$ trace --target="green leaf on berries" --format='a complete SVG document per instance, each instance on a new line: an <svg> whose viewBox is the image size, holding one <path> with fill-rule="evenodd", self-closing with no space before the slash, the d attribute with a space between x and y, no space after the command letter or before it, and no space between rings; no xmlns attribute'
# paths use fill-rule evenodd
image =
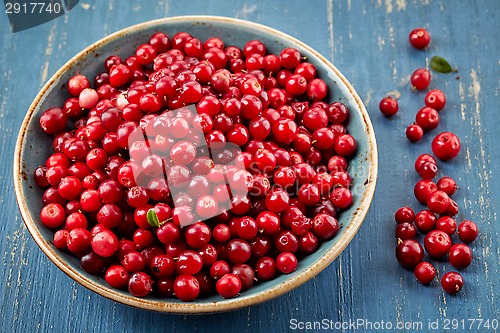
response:
<svg viewBox="0 0 500 333"><path fill-rule="evenodd" d="M454 70L448 62L447 60L439 56L433 56L431 59L431 64L430 62L431 69L437 72L444 73L457 72L457 70Z"/></svg>
<svg viewBox="0 0 500 333"><path fill-rule="evenodd" d="M148 210L147 215L147 220L150 225L154 227L159 227L160 225L160 223L157 215L154 209L155 208L152 208Z"/></svg>

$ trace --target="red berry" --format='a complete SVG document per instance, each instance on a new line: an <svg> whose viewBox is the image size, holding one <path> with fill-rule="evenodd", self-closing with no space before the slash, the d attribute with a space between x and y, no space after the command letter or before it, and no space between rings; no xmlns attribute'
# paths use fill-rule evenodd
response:
<svg viewBox="0 0 500 333"><path fill-rule="evenodd" d="M349 134L343 134L337 137L336 137L335 141L334 148L337 153L343 157L349 157L355 152L356 148L356 140Z"/></svg>
<svg viewBox="0 0 500 333"><path fill-rule="evenodd" d="M297 259L293 253L287 252L282 252L277 256L276 261L276 266L279 271L284 274L289 274L295 270L297 266Z"/></svg>
<svg viewBox="0 0 500 333"><path fill-rule="evenodd" d="M69 79L67 85L68 92L73 96L79 96L80 93L85 89L90 87L90 82L84 75L78 74Z"/></svg>
<svg viewBox="0 0 500 333"><path fill-rule="evenodd" d="M197 273L202 269L203 263L202 257L198 253L191 250L187 250L180 253L177 259L176 264L176 269L178 274L186 274L193 275Z"/></svg>
<svg viewBox="0 0 500 333"><path fill-rule="evenodd" d="M446 193L450 196L451 196L455 193L458 188L456 183L454 179L450 177L443 177L437 182L437 186L438 190L444 191Z"/></svg>
<svg viewBox="0 0 500 333"><path fill-rule="evenodd" d="M285 68L289 69L293 69L298 66L301 60L301 56L299 51L293 48L286 48L281 51L280 55L280 59L281 65Z"/></svg>
<svg viewBox="0 0 500 333"><path fill-rule="evenodd" d="M185 302L192 301L198 297L200 290L200 286L198 281L192 275L182 274L177 277L174 282L174 290L176 297Z"/></svg>
<svg viewBox="0 0 500 333"><path fill-rule="evenodd" d="M477 238L478 234L478 229L477 225L473 222L469 220L465 220L459 224L458 229L458 235L461 240L465 243L470 243L474 241Z"/></svg>
<svg viewBox="0 0 500 333"><path fill-rule="evenodd" d="M406 206L398 209L394 215L394 218L397 224L407 222L412 224L415 219L415 212L410 207Z"/></svg>
<svg viewBox="0 0 500 333"><path fill-rule="evenodd" d="M72 253L77 254L82 253L87 250L91 247L91 238L92 238L91 234L88 230L81 228L75 228L69 232L67 239L67 247Z"/></svg>
<svg viewBox="0 0 500 333"><path fill-rule="evenodd" d="M231 298L237 296L241 290L242 284L239 278L234 274L226 274L216 282L216 287L217 291L222 297L227 298Z"/></svg>
<svg viewBox="0 0 500 333"><path fill-rule="evenodd" d="M462 277L459 273L455 272L448 272L443 275L441 282L442 287L447 293L452 294L456 294L462 289L464 282L463 278Z"/></svg>
<svg viewBox="0 0 500 333"><path fill-rule="evenodd" d="M440 119L439 113L435 109L428 107L423 107L425 108L420 109L416 115L416 124L420 126L424 131L424 132L429 131L435 129L439 125Z"/></svg>
<svg viewBox="0 0 500 333"><path fill-rule="evenodd" d="M255 265L256 277L257 275L258 280L263 281L267 281L272 279L276 276L277 272L277 269L275 261L270 257L263 257L259 259Z"/></svg>
<svg viewBox="0 0 500 333"><path fill-rule="evenodd" d="M337 219L328 214L323 213L315 216L312 222L312 230L320 239L324 240L328 240L334 237L339 229L339 225Z"/></svg>
<svg viewBox="0 0 500 333"><path fill-rule="evenodd" d="M435 136L432 142L432 150L435 156L444 161L452 159L457 156L460 151L460 141L458 137L454 133L448 132L443 132Z"/></svg>
<svg viewBox="0 0 500 333"><path fill-rule="evenodd" d="M98 233L92 238L91 245L94 252L102 257L109 257L113 255L118 248L118 239L112 231L108 230L103 231Z"/></svg>
<svg viewBox="0 0 500 333"><path fill-rule="evenodd" d="M229 259L232 263L239 264L245 263L250 257L251 253L251 248L248 242L242 239L236 239L231 240L228 244L228 255Z"/></svg>
<svg viewBox="0 0 500 333"><path fill-rule="evenodd" d="M338 208L341 209L346 209L352 205L353 201L353 197L351 192L348 188L342 187L337 187L331 192L330 197L331 202Z"/></svg>
<svg viewBox="0 0 500 333"><path fill-rule="evenodd" d="M435 89L436 90L431 90L426 94L425 101L426 106L430 107L438 111L442 110L444 107L446 103L446 98L444 94L441 90Z"/></svg>
<svg viewBox="0 0 500 333"><path fill-rule="evenodd" d="M439 191L436 191L430 195L427 201L427 205L430 210L435 213L438 214L444 213L447 209L450 204L450 199L448 195L443 191L437 190Z"/></svg>
<svg viewBox="0 0 500 333"><path fill-rule="evenodd" d="M429 32L424 28L417 28L413 30L412 30L409 35L409 41L411 45L417 49L422 49L426 48L429 44L431 39Z"/></svg>
<svg viewBox="0 0 500 333"><path fill-rule="evenodd" d="M66 214L64 208L60 204L56 203L49 203L48 205L44 206L40 212L40 219L44 225L50 228L55 228L59 227L63 225L66 219Z"/></svg>
<svg viewBox="0 0 500 333"><path fill-rule="evenodd" d="M435 226L437 230L439 230L443 231L449 235L452 236L456 231L457 226L456 221L456 220L451 217L447 216L441 216L437 221Z"/></svg>
<svg viewBox="0 0 500 333"><path fill-rule="evenodd" d="M57 134L61 132L65 129L68 122L68 118L61 108L49 108L43 112L41 116L39 121L41 127L44 132L48 134L53 135Z"/></svg>
<svg viewBox="0 0 500 333"><path fill-rule="evenodd" d="M438 169L437 165L431 162L427 162L423 164L422 164L419 170L418 171L419 174L422 179L432 179L436 177L438 170Z"/></svg>
<svg viewBox="0 0 500 333"><path fill-rule="evenodd" d="M417 234L417 229L412 223L404 222L397 225L395 231L396 238L403 240L408 239L413 239L415 238Z"/></svg>
<svg viewBox="0 0 500 333"><path fill-rule="evenodd" d="M418 90L423 90L427 89L430 84L431 79L431 75L429 71L425 69L421 68L415 70L411 76L410 80L413 87Z"/></svg>
<svg viewBox="0 0 500 333"><path fill-rule="evenodd" d="M432 194L438 190L436 184L429 179L423 179L419 181L415 184L414 190L414 194L416 199L423 204L427 204L428 199Z"/></svg>
<svg viewBox="0 0 500 333"><path fill-rule="evenodd" d="M143 272L137 272L132 275L129 279L128 284L128 290L133 296L140 297L144 297L150 293L153 289L152 286L153 282L149 275Z"/></svg>
<svg viewBox="0 0 500 333"><path fill-rule="evenodd" d="M464 244L455 244L450 248L449 253L449 261L452 266L458 269L463 269L467 267L471 264L473 258L472 253L470 247Z"/></svg>
<svg viewBox="0 0 500 333"><path fill-rule="evenodd" d="M413 143L417 142L422 139L423 135L424 135L424 131L420 125L416 124L411 124L413 125L409 125L406 130L406 136L409 141Z"/></svg>
<svg viewBox="0 0 500 333"><path fill-rule="evenodd" d="M206 219L217 215L219 208L217 200L212 196L210 195L204 195L199 197L196 204L196 212L201 218Z"/></svg>
<svg viewBox="0 0 500 333"><path fill-rule="evenodd" d="M308 83L307 90L306 92L309 99L314 101L318 101L323 100L326 96L328 92L328 87L325 82L321 79L317 78L315 78Z"/></svg>
<svg viewBox="0 0 500 333"><path fill-rule="evenodd" d="M430 283L435 279L436 275L436 271L434 267L431 263L427 262L421 262L415 267L414 272L415 276L420 283L426 285Z"/></svg>
<svg viewBox="0 0 500 333"><path fill-rule="evenodd" d="M430 162L437 165L437 163L436 159L432 156L428 154L421 154L416 160L414 165L415 167L416 172L418 173L422 165L426 162Z"/></svg>
<svg viewBox="0 0 500 333"><path fill-rule="evenodd" d="M290 199L288 193L285 191L278 188L271 190L267 195L265 200L266 206L269 210L275 213L280 213L284 211L288 208Z"/></svg>
<svg viewBox="0 0 500 333"><path fill-rule="evenodd" d="M440 258L447 254L450 249L452 245L452 241L449 235L444 232L440 230L432 230L425 236L424 241L424 246L426 250L432 258Z"/></svg>
<svg viewBox="0 0 500 333"><path fill-rule="evenodd" d="M114 265L109 267L105 274L105 279L106 281L111 287L119 289L123 289L127 286L129 278L129 275L126 269L122 266L118 265Z"/></svg>
<svg viewBox="0 0 500 333"><path fill-rule="evenodd" d="M392 97L389 96L382 99L379 104L379 108L381 112L384 116L389 117L395 115L398 111L398 104L397 100Z"/></svg>
<svg viewBox="0 0 500 333"><path fill-rule="evenodd" d="M396 257L398 261L403 267L412 268L412 269L421 262L424 256L424 252L422 246L418 241L412 239L408 239L402 241L396 248Z"/></svg>
<svg viewBox="0 0 500 333"><path fill-rule="evenodd" d="M415 225L420 232L425 233L426 233L434 229L437 219L433 212L429 210L424 210L416 214L415 219Z"/></svg>
<svg viewBox="0 0 500 333"><path fill-rule="evenodd" d="M123 256L123 260L122 258L121 263L127 270L127 271L132 273L137 272L143 270L146 264L144 256L140 253L136 251L131 251Z"/></svg>

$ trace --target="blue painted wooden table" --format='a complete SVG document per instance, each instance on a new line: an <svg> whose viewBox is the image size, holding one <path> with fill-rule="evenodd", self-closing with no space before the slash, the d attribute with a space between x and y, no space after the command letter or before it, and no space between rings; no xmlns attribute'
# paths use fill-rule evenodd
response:
<svg viewBox="0 0 500 333"><path fill-rule="evenodd" d="M498 115L500 84L500 1L379 0L367 1L202 1L144 0L110 1L82 1L68 14L46 24L15 34L11 32L5 12L0 13L0 131L1 138L0 181L1 222L0 227L0 332L194 332L198 331L227 332L283 332L299 328L299 323L323 320L332 331L355 332L387 331L402 332L442 332L447 326L457 332L494 332L500 318L499 222L496 215L500 204L500 151L498 147L500 120ZM379 145L380 169L377 190L370 212L356 237L336 261L311 281L282 297L260 305L224 314L197 316L166 315L143 311L112 302L85 289L66 276L49 261L32 240L19 215L13 193L12 166L15 142L21 122L30 103L44 82L67 60L89 44L116 30L150 19L189 14L208 14L242 18L268 25L295 36L318 50L333 62L353 84L364 101L373 121ZM435 281L427 288L416 283L412 273L401 268L394 258L393 212L402 205L410 204L420 209L412 194L412 184L418 180L412 167L414 159L421 153L430 152L430 143L437 130L427 136L418 144L410 144L404 137L405 129L423 103L424 94L411 92L408 82L413 69L427 66L432 55L442 55L459 71L455 74L434 74L431 87L440 88L447 94L448 101L439 130L453 130L461 138L463 147L459 157L448 163L440 163L440 175L449 175L458 180L461 189L456 196L460 209L459 219L473 219L481 229L480 238L471 246L475 257L472 265L462 273L467 284L458 296L446 295ZM433 37L431 47L425 51L417 51L408 46L407 37L410 29L423 25L429 29ZM378 100L390 92L401 95L399 114L388 121L378 113ZM450 269L449 264L439 261L437 268L439 276ZM408 326L396 329L401 323Z"/></svg>

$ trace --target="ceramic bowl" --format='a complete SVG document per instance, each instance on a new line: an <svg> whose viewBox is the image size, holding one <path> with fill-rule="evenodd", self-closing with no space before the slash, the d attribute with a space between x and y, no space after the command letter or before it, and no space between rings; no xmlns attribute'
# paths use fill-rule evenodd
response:
<svg viewBox="0 0 500 333"><path fill-rule="evenodd" d="M162 19L139 24L114 33L89 46L70 60L57 71L43 87L30 106L19 133L15 154L14 169L15 191L22 216L29 231L40 248L58 268L85 287L109 299L135 307L157 311L175 313L208 313L232 310L266 301L286 293L311 279L328 266L346 247L359 229L369 208L375 189L377 174L377 150L374 132L367 112L357 93L341 72L319 53L299 40L274 29L251 22L228 18L209 16L187 16ZM42 191L34 183L33 172L39 165L43 165L46 157L52 152L51 139L39 128L39 117L44 110L50 107L62 105L68 96L65 90L65 84L70 77L80 72L90 78L101 72L104 59L113 53L122 56L131 55L137 46L147 40L150 35L160 30L171 36L180 31L187 31L201 40L216 36L221 38L228 45L243 47L248 40L259 39L266 44L268 52L279 54L284 47L295 47L317 68L318 76L326 81L330 90L328 102L341 101L347 105L350 111L348 130L357 140L357 154L350 163L351 173L355 172L353 182L354 202L351 208L341 214L339 222L343 227L332 240L323 243L317 252L301 260L296 271L288 275L282 275L271 281L260 283L232 299L226 299L216 296L187 303L176 300L156 297L136 298L126 292L110 288L103 278L90 275L81 268L78 259L55 248L52 243L53 232L42 225L39 219Z"/></svg>

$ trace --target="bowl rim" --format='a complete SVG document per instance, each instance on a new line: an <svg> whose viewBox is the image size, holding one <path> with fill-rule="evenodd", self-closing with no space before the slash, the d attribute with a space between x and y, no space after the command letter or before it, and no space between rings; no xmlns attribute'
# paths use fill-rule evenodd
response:
<svg viewBox="0 0 500 333"><path fill-rule="evenodd" d="M139 308L162 312L184 314L221 312L234 310L267 301L282 295L303 284L318 274L337 258L350 242L359 229L369 209L375 190L378 171L378 157L375 133L367 111L362 101L350 83L338 69L327 59L311 47L292 36L261 24L239 19L219 16L205 15L190 15L158 19L137 24L117 31L91 44L66 62L44 85L31 104L21 126L16 143L13 170L16 199L24 222L31 235L39 247L52 262L69 277L88 289L102 296L120 303ZM29 123L34 115L34 111L43 100L48 89L57 82L60 76L78 62L81 57L104 44L136 30L143 30L167 23L191 21L229 23L264 31L273 35L278 35L299 45L313 54L330 68L346 86L358 107L365 125L370 153L367 158L370 162L368 181L365 192L359 203L359 207L354 213L348 228L334 246L326 251L324 255L307 267L304 271L290 279L254 294L239 298L226 299L221 301L202 303L175 303L168 300L162 301L138 298L130 295L125 295L107 286L92 281L71 267L52 247L50 242L43 238L36 225L33 214L29 212L22 184L26 177L21 165L22 154Z"/></svg>

